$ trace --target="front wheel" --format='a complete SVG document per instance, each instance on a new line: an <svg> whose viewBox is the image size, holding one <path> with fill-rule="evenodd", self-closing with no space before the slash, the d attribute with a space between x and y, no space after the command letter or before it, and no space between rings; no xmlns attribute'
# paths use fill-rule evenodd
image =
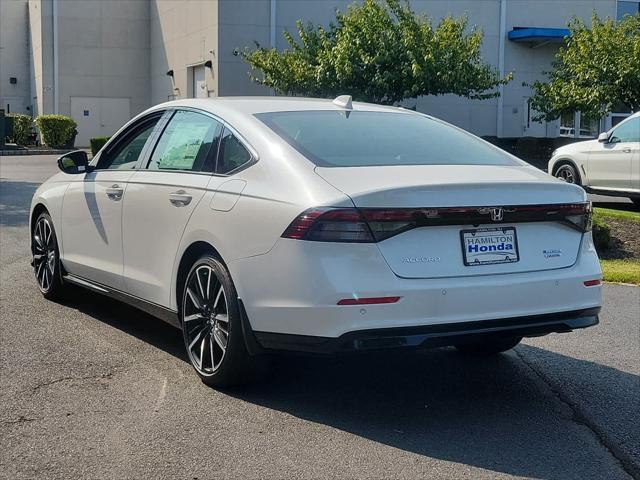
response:
<svg viewBox="0 0 640 480"><path fill-rule="evenodd" d="M494 338L488 338L468 343L460 344L454 346L461 352L467 354L478 356L489 356L510 350L520 343L523 337L498 337Z"/></svg>
<svg viewBox="0 0 640 480"><path fill-rule="evenodd" d="M63 293L64 285L62 279L60 263L59 251L57 243L57 238L51 217L47 212L43 212L38 216L32 232L32 263L36 280L39 288L44 297L51 300L59 299Z"/></svg>
<svg viewBox="0 0 640 480"><path fill-rule="evenodd" d="M575 167L571 164L565 163L558 168L555 173L555 177L564 181L571 184L581 185L580 178L578 173Z"/></svg>
<svg viewBox="0 0 640 480"><path fill-rule="evenodd" d="M242 333L239 305L236 291L227 269L221 261L211 255L207 254L198 259L188 273L184 286L182 298L181 319L184 341L190 362L203 382L209 386L222 387L238 384L246 381L253 369L253 360L247 352Z"/></svg>
<svg viewBox="0 0 640 480"><path fill-rule="evenodd" d="M630 198L630 199L633 203L635 205L636 209L640 209L640 198L638 197L633 197L635 198Z"/></svg>

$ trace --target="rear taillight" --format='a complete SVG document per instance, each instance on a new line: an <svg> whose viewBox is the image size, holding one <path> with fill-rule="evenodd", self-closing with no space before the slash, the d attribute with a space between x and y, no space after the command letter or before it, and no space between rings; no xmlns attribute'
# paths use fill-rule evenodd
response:
<svg viewBox="0 0 640 480"><path fill-rule="evenodd" d="M312 208L299 215L289 226L281 236L286 238L315 241L365 243L378 242L414 228L434 226L497 224L512 224L538 222L559 222L583 232L591 231L592 225L592 211L590 202L584 203L506 206L494 207L452 207L416 208Z"/></svg>
<svg viewBox="0 0 640 480"><path fill-rule="evenodd" d="M299 215L289 226L281 236L285 238L314 241L360 243L369 243L374 241L371 231L359 211L354 208L337 209L323 208L314 208L306 211Z"/></svg>
<svg viewBox="0 0 640 480"><path fill-rule="evenodd" d="M592 230L592 208L591 201L587 203L572 205L565 214L566 221L577 229L583 232L587 232Z"/></svg>

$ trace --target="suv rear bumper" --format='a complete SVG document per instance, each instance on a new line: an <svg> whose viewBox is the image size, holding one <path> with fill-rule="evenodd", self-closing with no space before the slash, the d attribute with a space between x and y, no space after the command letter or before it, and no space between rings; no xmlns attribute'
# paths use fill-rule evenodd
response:
<svg viewBox="0 0 640 480"><path fill-rule="evenodd" d="M581 310L532 316L443 324L363 330L348 332L336 338L287 334L256 331L252 332L256 341L262 349L294 351L321 354L332 354L390 349L422 348L447 346L480 340L492 336L505 336L516 337L539 336L551 333L562 333L597 325L600 307Z"/></svg>

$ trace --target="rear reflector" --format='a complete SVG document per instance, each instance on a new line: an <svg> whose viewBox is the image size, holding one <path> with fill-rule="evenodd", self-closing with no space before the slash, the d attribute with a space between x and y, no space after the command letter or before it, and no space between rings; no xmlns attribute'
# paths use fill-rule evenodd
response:
<svg viewBox="0 0 640 480"><path fill-rule="evenodd" d="M396 303L402 297L372 297L368 298L353 298L343 299L337 302L337 305L356 305L379 304L385 304Z"/></svg>
<svg viewBox="0 0 640 480"><path fill-rule="evenodd" d="M498 224L512 224L536 222L559 222L582 232L591 231L591 203L584 203L506 206L490 207L446 207L424 208L310 208L294 219L281 236L293 239L330 242L370 243L378 242L415 228L434 226Z"/></svg>
<svg viewBox="0 0 640 480"><path fill-rule="evenodd" d="M601 284L601 280L599 279L596 279L592 280L584 281L584 286L590 287L591 286L596 286Z"/></svg>

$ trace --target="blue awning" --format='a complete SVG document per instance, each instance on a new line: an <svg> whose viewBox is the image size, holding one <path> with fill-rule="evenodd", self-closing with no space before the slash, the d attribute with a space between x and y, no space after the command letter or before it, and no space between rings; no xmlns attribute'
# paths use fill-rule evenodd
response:
<svg viewBox="0 0 640 480"><path fill-rule="evenodd" d="M548 28L526 27L514 27L508 34L508 39L515 42L534 43L545 42L555 42L559 43L564 41L564 38L570 35L570 30L563 28Z"/></svg>

